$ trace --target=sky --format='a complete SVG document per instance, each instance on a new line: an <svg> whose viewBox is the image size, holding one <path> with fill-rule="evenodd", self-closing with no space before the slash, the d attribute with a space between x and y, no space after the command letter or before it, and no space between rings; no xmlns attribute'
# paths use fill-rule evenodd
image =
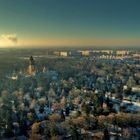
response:
<svg viewBox="0 0 140 140"><path fill-rule="evenodd" d="M44 47L51 46L140 46L140 0L0 0L0 47L15 46L24 47L33 46L37 47L44 46Z"/></svg>

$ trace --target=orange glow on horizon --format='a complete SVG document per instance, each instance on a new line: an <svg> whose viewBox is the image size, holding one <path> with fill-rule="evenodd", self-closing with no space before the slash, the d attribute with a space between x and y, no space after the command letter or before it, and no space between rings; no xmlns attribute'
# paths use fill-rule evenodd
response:
<svg viewBox="0 0 140 140"><path fill-rule="evenodd" d="M129 45L127 46L133 45L131 46L136 46L140 45L140 40L136 39L75 39L71 38L69 39L65 38L67 39L31 39L19 40L19 45L26 46L125 46Z"/></svg>
<svg viewBox="0 0 140 140"><path fill-rule="evenodd" d="M74 38L68 39L60 39L56 38L58 39L19 39L17 43L18 44L15 44L7 40L1 39L0 40L0 47L4 47L17 46L26 47L30 46L34 47L41 46L47 47L48 46L138 46L140 45L140 41L137 39L72 39Z"/></svg>

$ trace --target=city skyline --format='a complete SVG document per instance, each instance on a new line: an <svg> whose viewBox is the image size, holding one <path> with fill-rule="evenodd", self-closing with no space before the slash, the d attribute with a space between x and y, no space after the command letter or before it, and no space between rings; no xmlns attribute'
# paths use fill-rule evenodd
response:
<svg viewBox="0 0 140 140"><path fill-rule="evenodd" d="M23 0L16 0L12 1L8 0L1 0L0 9L0 16L1 20L0 23L0 47L15 47L19 47L30 46L35 47L42 46L46 47L51 46L97 46L140 46L140 29L139 31L140 24L140 20L139 15L140 11L139 7L140 3L138 0L120 0L114 1L110 0L106 1L100 0L59 0L29 0L31 1Z"/></svg>

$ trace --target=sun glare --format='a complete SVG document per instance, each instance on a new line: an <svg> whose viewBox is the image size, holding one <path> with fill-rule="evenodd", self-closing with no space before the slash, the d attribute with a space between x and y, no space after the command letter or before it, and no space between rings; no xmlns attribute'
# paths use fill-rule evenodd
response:
<svg viewBox="0 0 140 140"><path fill-rule="evenodd" d="M7 39L1 38L0 41L0 47L5 47L16 46L14 45L16 44L11 41Z"/></svg>

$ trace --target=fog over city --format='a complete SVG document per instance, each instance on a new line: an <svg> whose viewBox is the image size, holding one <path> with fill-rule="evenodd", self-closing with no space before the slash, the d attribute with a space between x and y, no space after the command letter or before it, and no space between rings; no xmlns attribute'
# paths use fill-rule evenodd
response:
<svg viewBox="0 0 140 140"><path fill-rule="evenodd" d="M38 0L0 0L0 140L140 140L140 29L140 15L139 0L107 0Z"/></svg>

